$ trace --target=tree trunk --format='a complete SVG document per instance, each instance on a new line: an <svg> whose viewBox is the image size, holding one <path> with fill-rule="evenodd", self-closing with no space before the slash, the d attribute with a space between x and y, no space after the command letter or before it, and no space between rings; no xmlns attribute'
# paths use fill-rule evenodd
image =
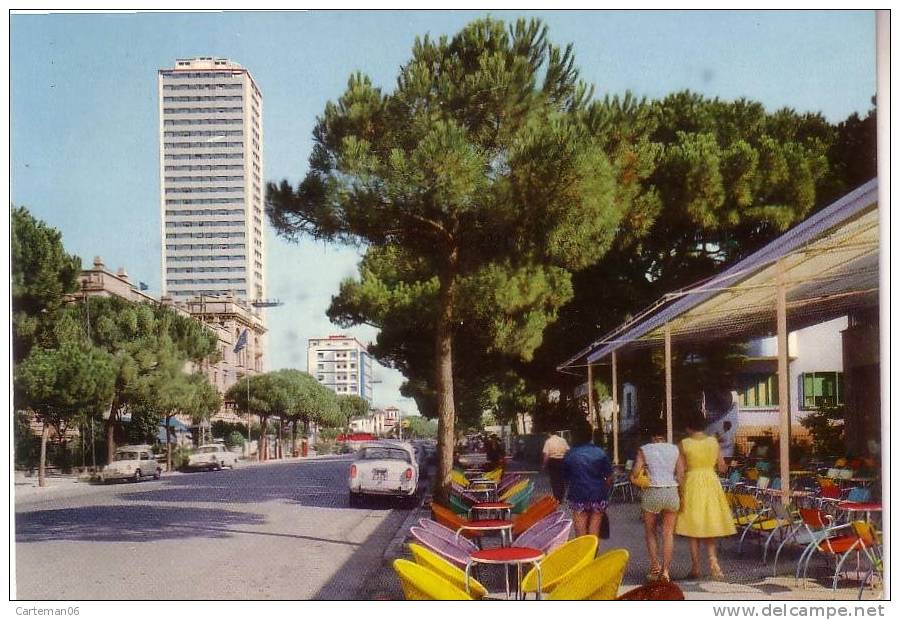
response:
<svg viewBox="0 0 900 620"><path fill-rule="evenodd" d="M282 417L279 417L279 423L278 446L278 459L284 459L283 450L283 431L284 421Z"/></svg>
<svg viewBox="0 0 900 620"><path fill-rule="evenodd" d="M165 418L166 445L167 459L167 472L172 472L172 450L170 428L171 415L166 415Z"/></svg>
<svg viewBox="0 0 900 620"><path fill-rule="evenodd" d="M46 486L46 451L49 434L49 425L45 419L43 422L41 438L40 458L39 465L39 487L43 487Z"/></svg>
<svg viewBox="0 0 900 620"><path fill-rule="evenodd" d="M119 411L119 403L118 396L114 397L110 407L110 414L108 419L106 422L107 444L107 464L113 463L116 448L115 435L115 429Z"/></svg>
<svg viewBox="0 0 900 620"><path fill-rule="evenodd" d="M260 424L261 428L258 452L260 462L268 460L268 437L267 428L268 416L260 416Z"/></svg>
<svg viewBox="0 0 900 620"><path fill-rule="evenodd" d="M451 473L453 462L455 418L452 354L453 311L455 288L455 269L451 269L441 279L439 295L438 314L435 332L435 386L437 401L438 427L438 464L433 497L440 503L446 503L451 483ZM451 256L451 266L455 267L456 256L454 252Z"/></svg>
<svg viewBox="0 0 900 620"><path fill-rule="evenodd" d="M291 456L295 456L298 452L297 445L297 420L295 419L291 421Z"/></svg>

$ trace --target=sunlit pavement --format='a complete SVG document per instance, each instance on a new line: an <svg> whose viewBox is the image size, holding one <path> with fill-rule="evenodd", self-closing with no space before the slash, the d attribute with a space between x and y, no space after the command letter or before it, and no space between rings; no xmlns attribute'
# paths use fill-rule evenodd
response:
<svg viewBox="0 0 900 620"><path fill-rule="evenodd" d="M15 532L16 597L22 599L362 599L361 590L382 562L382 553L409 512L398 507L393 501L384 500L359 508L349 508L346 479L350 456L249 465L232 470L169 475L158 481L96 485L58 481L50 489L17 491Z"/></svg>

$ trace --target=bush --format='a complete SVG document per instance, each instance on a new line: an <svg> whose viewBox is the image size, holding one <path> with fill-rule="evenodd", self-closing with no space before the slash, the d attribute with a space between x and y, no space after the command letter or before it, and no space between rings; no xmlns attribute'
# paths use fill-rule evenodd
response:
<svg viewBox="0 0 900 620"><path fill-rule="evenodd" d="M241 433L233 430L230 434L225 437L225 445L228 449L232 449L233 447L242 446L245 444L246 439Z"/></svg>
<svg viewBox="0 0 900 620"><path fill-rule="evenodd" d="M818 457L831 457L845 454L845 446L843 437L844 427L844 409L842 405L833 407L822 407L810 413L801 420L801 424L810 433L814 455Z"/></svg>
<svg viewBox="0 0 900 620"><path fill-rule="evenodd" d="M212 421L211 428L212 436L215 438L225 439L227 446L229 437L235 434L241 435L242 440L247 440L247 428L246 424L226 422L221 420ZM243 445L243 441L240 443L235 443L232 445Z"/></svg>

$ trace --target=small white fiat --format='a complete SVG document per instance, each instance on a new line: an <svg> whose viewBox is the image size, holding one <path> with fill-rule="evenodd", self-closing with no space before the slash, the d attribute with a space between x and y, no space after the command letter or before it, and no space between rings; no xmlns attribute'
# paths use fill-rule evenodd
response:
<svg viewBox="0 0 900 620"><path fill-rule="evenodd" d="M401 498L410 506L415 500L419 477L419 469L414 449L408 443L383 441L363 444L349 470L349 499L351 507L359 505L365 496L393 496Z"/></svg>

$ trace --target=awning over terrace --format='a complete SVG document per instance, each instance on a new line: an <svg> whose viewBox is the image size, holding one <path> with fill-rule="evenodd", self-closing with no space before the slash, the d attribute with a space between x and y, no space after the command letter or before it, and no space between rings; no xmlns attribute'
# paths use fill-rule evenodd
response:
<svg viewBox="0 0 900 620"><path fill-rule="evenodd" d="M779 373L783 430L789 422L786 340L788 332L867 308L877 308L879 303L879 255L880 235L877 193L877 179L873 179L812 216L756 252L714 277L664 296L632 320L621 325L557 367L565 373L586 366L590 380L592 366L610 359L613 370L613 395L617 402L616 352L662 344L666 347L667 421L671 440L671 345L673 337L680 343L700 340L747 339L775 335L779 338ZM781 442L784 455L782 467L786 466L787 442ZM614 451L618 443L614 436Z"/></svg>

